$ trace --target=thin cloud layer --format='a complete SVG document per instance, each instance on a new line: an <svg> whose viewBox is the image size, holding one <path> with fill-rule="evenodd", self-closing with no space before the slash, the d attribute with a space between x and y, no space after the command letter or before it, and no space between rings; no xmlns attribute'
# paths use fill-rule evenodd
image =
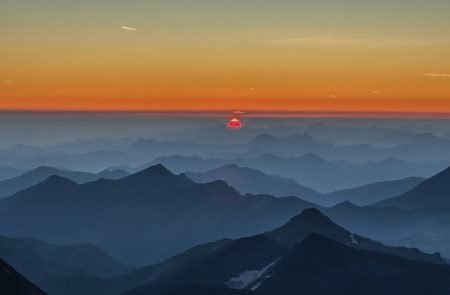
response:
<svg viewBox="0 0 450 295"><path fill-rule="evenodd" d="M120 27L120 28L127 31L137 31L138 29L133 27L123 26Z"/></svg>
<svg viewBox="0 0 450 295"><path fill-rule="evenodd" d="M446 74L434 73L427 73L423 74L424 76L433 77L450 77L450 74Z"/></svg>
<svg viewBox="0 0 450 295"><path fill-rule="evenodd" d="M430 43L423 41L401 38L392 38L377 36L366 36L347 34L311 34L295 37L266 40L266 44L275 45L296 46L294 45L316 48L393 48L413 46L428 46Z"/></svg>

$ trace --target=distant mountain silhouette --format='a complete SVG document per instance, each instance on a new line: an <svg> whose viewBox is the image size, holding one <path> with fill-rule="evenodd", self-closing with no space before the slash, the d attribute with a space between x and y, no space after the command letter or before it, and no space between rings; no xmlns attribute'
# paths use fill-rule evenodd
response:
<svg viewBox="0 0 450 295"><path fill-rule="evenodd" d="M162 164L177 173L191 172L202 173L229 164L235 164L241 167L246 167L259 170L264 173L293 179L299 183L310 188L323 193L331 192L366 185L377 182L381 182L401 179L409 177L428 177L447 167L447 163L434 162L412 163L393 158L387 158L378 162L372 161L361 163L352 163L344 161L329 161L316 154L308 153L297 157L282 157L271 154L264 154L257 157L247 158L222 158L204 159L197 157L186 157L178 155L165 157L159 157L144 167L149 165ZM326 177L327 181L322 180Z"/></svg>
<svg viewBox="0 0 450 295"><path fill-rule="evenodd" d="M147 264L171 256L197 244L225 237L237 237L263 231L280 225L302 210L315 205L294 197L278 198L266 195L242 195L222 180L203 184L195 183L184 175L174 175L162 165L157 165L118 180L99 180L80 185L59 176L52 176L43 182L17 193L11 197L0 200L0 234L11 236L27 236L54 243L92 243L130 264Z"/></svg>
<svg viewBox="0 0 450 295"><path fill-rule="evenodd" d="M241 153L246 151L246 146L236 145L226 145L208 144L198 143L190 140L182 139L170 140L162 141L150 138L136 140L129 148L125 151L130 154L152 156L164 156L174 154L192 155L203 154L214 156L220 155L226 152L237 152Z"/></svg>
<svg viewBox="0 0 450 295"><path fill-rule="evenodd" d="M45 295L46 293L34 285L24 277L20 274L4 261L0 258L0 294L5 295Z"/></svg>
<svg viewBox="0 0 450 295"><path fill-rule="evenodd" d="M282 196L296 196L308 201L317 202L317 198L320 194L312 189L298 184L295 180L274 175L268 175L258 170L245 167L240 167L235 164L227 164L216 169L210 170L204 173L186 173L187 176L197 182L203 183L218 180L223 180L225 181L242 193L259 194L264 193L279 197Z"/></svg>
<svg viewBox="0 0 450 295"><path fill-rule="evenodd" d="M222 158L216 159L204 159L197 156L169 155L171 156L167 156L159 157L147 164L137 167L136 170L139 171L158 164L162 164L163 165L170 170L176 173L183 173L188 171L195 172L204 172L211 169L214 169L225 164L227 164L227 160Z"/></svg>
<svg viewBox="0 0 450 295"><path fill-rule="evenodd" d="M392 269L398 264L423 265L432 269L440 267L427 263L400 259L383 253L394 253L404 257L415 258L411 253L418 254L416 258L443 263L442 259L421 253L414 250L403 248L394 249L360 236L352 234L334 223L316 209L307 209L283 226L273 231L260 235L232 240L221 240L215 243L209 243L195 247L158 265L147 267L136 271L122 278L117 279L116 283L121 282L121 288L125 288L127 279L129 285L145 282L140 287L134 288L124 294L130 295L153 294L170 294L172 288L177 289L192 285L200 285L207 287L254 290L258 294L260 290L265 290L264 284L267 280L269 289L270 277L278 273L271 271L283 266L279 271L284 272L284 263L298 261L291 255L307 255L312 249L304 249L305 253L299 253L299 248L311 243L311 233L320 234L340 243L336 244L336 248L370 249L383 254L377 254L373 252L360 252L393 260ZM321 246L332 245L336 243L320 237L318 247L322 253ZM315 281L327 276L327 271L325 267L315 274ZM450 266L442 267L443 272L439 280L444 283L443 274L450 272ZM367 271L374 273L380 269L371 269L372 265L367 265ZM340 259L339 254L332 251L333 259ZM365 263L355 258L355 265ZM271 289L271 294L284 294ZM303 266L299 263L296 268L303 271ZM343 279L351 280L342 272ZM359 253L358 250L347 250L352 253ZM387 274L384 279L389 280L391 274ZM298 290L302 289L301 284L296 286ZM295 284L295 281L289 281L288 284ZM388 288L387 281L383 288Z"/></svg>
<svg viewBox="0 0 450 295"><path fill-rule="evenodd" d="M359 187L337 191L325 194L321 194L305 186L298 184L295 180L274 175L268 175L256 169L239 166L235 164L229 164L201 173L187 172L187 176L197 182L208 182L216 180L224 180L242 193L250 193L255 194L266 193L275 196L296 196L302 199L322 205L329 206L337 204L347 200L359 205L370 205L403 193L408 191L424 180L423 178L413 177L397 180L379 182ZM307 155L306 158L312 161L321 161L313 155Z"/></svg>
<svg viewBox="0 0 450 295"><path fill-rule="evenodd" d="M448 139L439 137L429 132L417 134L412 133L406 136L397 145L379 146L380 141L373 140L359 142L352 142L345 144L339 144L331 143L324 138L320 140L315 138L318 135L311 136L307 133L285 136L283 137L275 136L269 133L264 133L251 140L247 144L254 154L257 152L262 153L271 153L286 156L298 156L305 153L309 153L313 152L327 158L336 160L343 159L350 161L364 161L368 160L379 161L385 158L394 157L410 161L414 161L417 159L423 159L429 161L448 161L450 154L450 140ZM380 142L387 142L382 137ZM334 142L339 142L339 139L335 139ZM384 132L379 136L388 134Z"/></svg>
<svg viewBox="0 0 450 295"><path fill-rule="evenodd" d="M379 202L376 206L390 206L408 210L415 209L446 208L447 206L450 211L450 168L447 169L424 181L420 184L409 191L399 196Z"/></svg>
<svg viewBox="0 0 450 295"><path fill-rule="evenodd" d="M124 177L128 175L128 173L122 170L105 170L96 174L83 172L63 170L51 167L42 166L29 171L19 176L13 178L0 181L0 198L9 196L21 190L29 187L43 181L52 175L56 175L70 179L78 183L84 183L100 179L100 178L111 179L116 179Z"/></svg>
<svg viewBox="0 0 450 295"><path fill-rule="evenodd" d="M337 191L323 195L320 199L321 200L320 204L325 205L334 205L345 201L349 201L357 205L371 205L386 199L397 196L410 190L418 185L426 179L418 177L409 177L403 179L379 182L358 187Z"/></svg>
<svg viewBox="0 0 450 295"><path fill-rule="evenodd" d="M6 179L12 178L20 175L24 173L24 171L23 170L8 166L0 166L0 181Z"/></svg>
<svg viewBox="0 0 450 295"><path fill-rule="evenodd" d="M291 135L286 137L279 137L272 135L268 133L263 133L250 140L249 143L251 145L263 145L265 148L272 145L279 146L287 145L287 146L291 145L295 145L300 146L300 148L307 146L311 148L321 144L314 139L307 133Z"/></svg>

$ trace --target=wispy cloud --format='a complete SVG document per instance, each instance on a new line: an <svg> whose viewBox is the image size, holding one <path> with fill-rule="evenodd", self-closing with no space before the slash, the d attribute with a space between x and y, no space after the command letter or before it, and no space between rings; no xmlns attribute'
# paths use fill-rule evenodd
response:
<svg viewBox="0 0 450 295"><path fill-rule="evenodd" d="M369 36L353 34L308 34L306 35L296 36L285 38L266 40L266 43L273 45L279 45L292 46L296 45L301 46L317 48L392 48L412 46L427 46L431 44L425 41L408 39L397 37L373 36Z"/></svg>
<svg viewBox="0 0 450 295"><path fill-rule="evenodd" d="M450 77L450 74L434 73L426 73L422 75L425 75L423 76L434 77Z"/></svg>
<svg viewBox="0 0 450 295"><path fill-rule="evenodd" d="M138 29L133 27L123 26L120 27L120 28L127 31L137 31Z"/></svg>

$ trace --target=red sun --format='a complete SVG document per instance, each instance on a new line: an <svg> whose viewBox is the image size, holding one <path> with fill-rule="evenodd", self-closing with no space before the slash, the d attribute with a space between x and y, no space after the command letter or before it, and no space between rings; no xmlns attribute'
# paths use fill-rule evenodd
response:
<svg viewBox="0 0 450 295"><path fill-rule="evenodd" d="M229 119L227 123L228 128L235 129L239 129L243 127L242 121L238 118L234 117L230 119Z"/></svg>

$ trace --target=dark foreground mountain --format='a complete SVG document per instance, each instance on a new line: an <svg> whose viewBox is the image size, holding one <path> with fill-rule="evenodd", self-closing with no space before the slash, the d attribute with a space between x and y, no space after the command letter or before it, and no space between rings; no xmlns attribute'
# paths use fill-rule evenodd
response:
<svg viewBox="0 0 450 295"><path fill-rule="evenodd" d="M80 245L58 246L46 243L32 239L0 237L0 256L26 277L44 289L46 281L51 280L55 280L59 277L79 275L102 277L111 277L123 274L131 269L123 265L113 257L95 246L89 245Z"/></svg>
<svg viewBox="0 0 450 295"><path fill-rule="evenodd" d="M122 276L109 279L89 276L75 275L68 275L58 280L49 281L45 290L51 294L60 295L116 295L128 290L127 294L149 294L156 295L170 293L177 294L247 294L264 276L269 269L283 260L301 243L312 233L316 233L355 249L362 249L396 256L421 264L444 264L442 258L438 255L425 254L415 249L410 249L403 247L389 247L350 232L334 223L316 209L307 209L280 228L258 235L236 239L224 239L194 247L161 263L138 269ZM232 289L246 289L246 292L233 291ZM194 290L200 293L188 293Z"/></svg>
<svg viewBox="0 0 450 295"><path fill-rule="evenodd" d="M364 287L354 281L355 275L360 271L366 275L365 279L372 277L381 287L378 291L387 290L392 281L403 278L403 273L396 274L392 271L405 265L405 280L417 276L424 281L428 276L420 277L419 267L441 270L440 278L433 280L441 285L447 282L444 278L450 271L450 267L443 266L443 260L437 255L427 255L415 249L387 247L379 243L349 232L334 223L316 209L307 209L280 228L260 235L232 240L224 240L195 247L160 264L141 269L113 282L122 288L134 284L143 285L124 293L128 295L155 294L171 294L172 290L181 290L186 286L203 286L207 288L247 289L264 294L298 294L299 290L308 294L316 294L312 292L314 285L319 289L321 284L328 288L326 293L317 294L353 294L343 292L354 288L364 294L364 290L370 290L372 283ZM299 283L293 276L286 276L286 281L280 281L284 273L288 271L299 273L308 272L308 269L315 269L310 275L311 281L306 289L301 286L306 282ZM378 257L387 261L386 266L368 263L364 253L376 261ZM333 283L327 286L327 280L339 274L344 284ZM276 291L274 285L281 283L289 286L285 293ZM342 262L334 267L348 267L349 274L331 268L335 261ZM395 290L403 290L399 288L404 282L391 283ZM328 238L311 237L311 233L323 235ZM315 258L302 263L310 255ZM320 259L322 252L329 252L328 256L324 255ZM337 287L336 292L331 292L333 285ZM277 283L272 283L272 277L276 279ZM325 263L326 258L330 260L329 264ZM317 259L317 267L313 264ZM412 275L408 278L409 270Z"/></svg>
<svg viewBox="0 0 450 295"><path fill-rule="evenodd" d="M201 286L185 286L168 292L167 295L250 295L255 294L249 290L244 290L224 288L205 287Z"/></svg>
<svg viewBox="0 0 450 295"><path fill-rule="evenodd" d="M34 285L24 277L20 274L4 261L0 258L0 294L5 295L45 295L46 293Z"/></svg>
<svg viewBox="0 0 450 295"><path fill-rule="evenodd" d="M174 175L160 164L118 180L100 180L80 185L63 177L53 176L39 184L19 192L11 197L0 200L0 234L8 236L26 236L53 243L66 244L92 243L119 258L128 264L144 265L164 259L200 243L227 237L235 238L265 231L285 223L289 218L304 209L315 205L294 197L278 198L262 195L242 195L221 180L199 185L183 175Z"/></svg>
<svg viewBox="0 0 450 295"><path fill-rule="evenodd" d="M387 294L406 294L410 295L433 294L443 295L450 293L450 283L448 279L450 272L450 267L446 265L440 265L420 263L385 254L356 249L315 234L309 236L301 243L292 249L292 251L271 268L258 280L248 287L254 290L256 294L270 295L281 294L285 295L308 294L334 294L338 295L355 294L366 294L370 295Z"/></svg>
<svg viewBox="0 0 450 295"><path fill-rule="evenodd" d="M376 205L380 206L390 206L408 210L419 209L427 209L448 207L450 210L450 168L449 168L426 180L411 190L401 195L381 202Z"/></svg>
<svg viewBox="0 0 450 295"><path fill-rule="evenodd" d="M41 166L16 177L0 181L0 198L10 196L19 191L41 182L53 175L67 178L77 183L84 183L97 180L101 178L110 179L118 179L126 176L129 174L122 170L105 170L98 173L91 173L75 171L62 170L51 167Z"/></svg>

